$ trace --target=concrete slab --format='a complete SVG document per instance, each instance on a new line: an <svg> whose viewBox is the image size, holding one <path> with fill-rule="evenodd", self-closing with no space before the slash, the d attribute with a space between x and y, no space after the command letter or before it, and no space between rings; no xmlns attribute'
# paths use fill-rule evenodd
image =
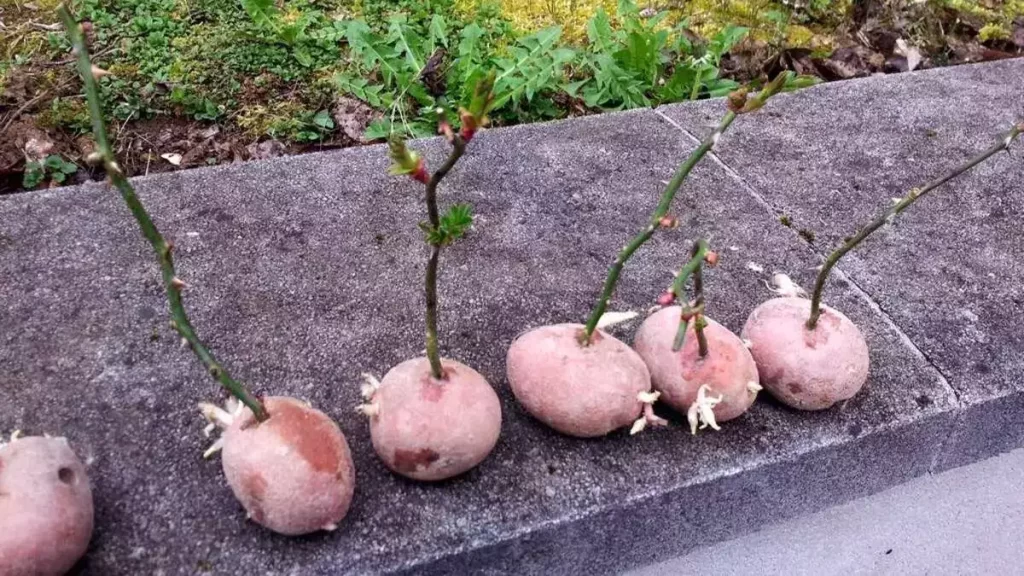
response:
<svg viewBox="0 0 1024 576"><path fill-rule="evenodd" d="M178 246L178 264L195 324L222 361L259 393L291 394L308 400L338 420L353 447L358 483L353 509L338 532L299 539L281 539L244 520L215 462L205 462L196 402L220 396L189 353L180 349L167 324L153 260L116 193L98 185L5 197L0 203L0 302L1 428L64 434L90 463L97 503L97 533L81 573L335 574L409 570L442 573L450 569L547 573L571 569L605 574L681 554L692 547L897 484L926 472L954 423L956 400L946 383L854 289L838 279L829 298L864 328L872 351L872 377L865 391L842 407L816 414L797 413L765 399L721 432L692 438L682 427L587 442L562 437L536 423L514 404L504 378L504 350L518 332L541 323L584 319L613 254L644 220L673 169L693 145L651 111L643 111L486 132L443 186L443 201L472 201L479 216L473 235L444 254L441 282L443 352L478 368L500 392L505 418L499 447L476 471L442 485L413 484L389 474L372 453L366 424L354 412L360 371L381 372L421 351L420 284L426 252L414 223L423 218L417 186L386 174L386 150L379 146L138 179L139 192L163 230ZM709 313L736 331L755 304L770 296L763 282L772 269L809 269L818 257L789 233L743 187L710 162L700 166L677 200L684 227L658 237L627 269L613 308L645 310L686 256L689 238L706 234L723 255L722 264L708 275ZM423 142L431 166L439 164L444 146ZM747 269L748 261L764 266L764 275ZM755 125L741 118L737 133Z"/></svg>
<svg viewBox="0 0 1024 576"><path fill-rule="evenodd" d="M829 84L779 97L765 113L748 118L747 129L729 133L716 148L720 159L772 207L778 216L788 215L795 231L811 231L814 249L824 255L908 190L939 176L995 142L996 135L1024 116L1024 60L1019 59ZM909 337L948 379L965 405L985 404L988 409L968 411L939 466L948 468L1024 444L1024 418L1011 416L1024 402L1024 338L1018 326L1024 303L1024 237L1018 224L1024 212L1024 146L1019 141L1012 152L1000 155L920 201L891 226L870 238L839 265ZM668 106L660 111L698 137L719 117L720 103L709 101L698 105ZM814 270L792 267L792 276L805 287L813 286Z"/></svg>
<svg viewBox="0 0 1024 576"><path fill-rule="evenodd" d="M630 572L628 576L653 576L706 573L730 574L838 576L890 574L1011 574L1019 572L1024 559L1019 536L1024 525L1024 496L1018 487L1024 471L1024 450L1017 451L939 474L923 477L885 491L815 514L784 522L746 536L701 549L684 557Z"/></svg>

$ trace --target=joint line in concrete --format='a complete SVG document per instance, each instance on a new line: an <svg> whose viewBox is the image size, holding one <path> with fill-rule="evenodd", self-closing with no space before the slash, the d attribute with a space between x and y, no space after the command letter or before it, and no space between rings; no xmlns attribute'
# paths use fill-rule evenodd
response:
<svg viewBox="0 0 1024 576"><path fill-rule="evenodd" d="M847 282L859 296L865 300L871 309L882 317L886 324L894 330L902 343L908 347L916 356L934 369L942 385L952 394L957 407L963 407L959 394L942 371L906 333L868 292L861 287L837 265L833 270L837 277ZM775 207L737 172L729 166L712 150L707 155L732 178L738 182L777 222L783 211ZM695 144L700 144L700 139L658 109L653 111L665 121L680 131ZM811 243L794 233L803 242L823 261L827 258L827 254L822 253ZM941 453L941 449L936 455L936 460Z"/></svg>

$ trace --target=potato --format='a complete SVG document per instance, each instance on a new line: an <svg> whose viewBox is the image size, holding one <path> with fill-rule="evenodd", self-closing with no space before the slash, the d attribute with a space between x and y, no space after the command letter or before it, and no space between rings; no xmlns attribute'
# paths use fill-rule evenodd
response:
<svg viewBox="0 0 1024 576"><path fill-rule="evenodd" d="M296 399L287 397L268 397L263 401L270 418L259 424L249 409L245 408L224 433L222 459L223 471L231 488L251 519L275 532L287 535L299 535L321 530L333 530L345 516L352 500L355 486L354 467L347 442L337 425L325 414Z"/></svg>
<svg viewBox="0 0 1024 576"><path fill-rule="evenodd" d="M435 481L446 479L468 471L483 461L496 445L500 433L502 416L498 396L482 375L464 364L450 359L441 359L445 380L436 380L432 376L428 359L421 357L405 361L392 368L368 394L369 404L362 409L370 415L371 440L378 456L394 472L416 480Z"/></svg>
<svg viewBox="0 0 1024 576"><path fill-rule="evenodd" d="M85 553L92 535L94 516L91 488L85 468L63 437L28 437L12 441L0 449L0 576L37 576L60 575L68 572Z"/></svg>
<svg viewBox="0 0 1024 576"><path fill-rule="evenodd" d="M812 332L804 326L810 315L811 302L803 298L788 297L772 299L762 304L751 313L741 335L751 343L751 352L760 373L762 386L782 402L792 407L804 410L822 410L855 395L866 382L869 368L869 353L865 339L855 324L839 311L822 305L818 324Z"/></svg>
<svg viewBox="0 0 1024 576"><path fill-rule="evenodd" d="M638 329L633 346L645 362L650 372L653 388L661 393L660 399L681 413L686 414L696 401L699 389L706 384L708 394L721 397L721 401L712 407L716 422L728 421L741 415L752 405L760 388L757 369L754 360L740 338L718 323L705 316L707 324L703 331L708 344L707 357L700 357L693 320L689 324L683 348L673 352L672 347L679 324L681 306L670 306L661 309L646 319Z"/></svg>
<svg viewBox="0 0 1024 576"><path fill-rule="evenodd" d="M510 346L507 356L507 375L513 393L522 406L537 419L558 431L575 437L597 437L633 423L641 416L645 404L638 399L638 394L650 391L651 381L648 369L639 355L623 342L600 330L595 331L590 345L584 347L578 342L585 326L578 324L560 324L539 327L519 336Z"/></svg>

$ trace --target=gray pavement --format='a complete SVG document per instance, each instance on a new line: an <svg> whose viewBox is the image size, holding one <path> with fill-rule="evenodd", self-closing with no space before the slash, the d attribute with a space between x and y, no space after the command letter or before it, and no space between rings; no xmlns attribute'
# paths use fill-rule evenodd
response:
<svg viewBox="0 0 1024 576"><path fill-rule="evenodd" d="M1024 449L941 473L922 477L907 483L818 513L789 520L748 535L697 550L685 556L629 572L627 576L658 576L704 574L851 576L856 575L918 575L1021 574L1024 570Z"/></svg>

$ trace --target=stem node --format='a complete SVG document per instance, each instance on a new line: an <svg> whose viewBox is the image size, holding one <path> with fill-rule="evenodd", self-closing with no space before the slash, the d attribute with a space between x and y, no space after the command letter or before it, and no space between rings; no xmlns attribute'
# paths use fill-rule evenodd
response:
<svg viewBox="0 0 1024 576"><path fill-rule="evenodd" d="M663 192L658 205L648 223L632 241L623 248L609 271L597 302L591 312L584 329L585 336L581 341L586 345L594 331L600 318L604 314L624 264L638 248L651 238L667 215L676 194L697 163L714 147L720 137L728 128L735 119L738 113L747 113L761 108L767 100L781 90L790 73L786 72L778 76L755 96L747 100L746 91L741 91L741 95L733 98L730 102L731 107L741 106L735 110L731 109L724 115L715 129L690 155L678 168ZM700 87L698 82L695 87Z"/></svg>
<svg viewBox="0 0 1024 576"><path fill-rule="evenodd" d="M243 385L228 376L198 338L189 320L182 302L180 291L184 284L177 278L171 254L173 245L164 239L117 162L109 142L101 108L98 87L83 35L83 29L65 6L61 4L57 12L68 34L77 61L79 73L83 81L96 145L95 154L99 155L110 182L119 192L140 228L144 237L148 240L157 256L172 318L169 325L189 344L193 351L209 372L226 389L253 412L257 421L264 421L268 416L262 403L248 392Z"/></svg>
<svg viewBox="0 0 1024 576"><path fill-rule="evenodd" d="M813 293L810 314L806 324L806 329L814 331L821 313L821 302L824 286L829 274L839 260L875 231L887 224L891 224L897 216L917 200L933 190L975 167L1002 150L1007 150L1014 139L1024 132L1024 123L1018 123L994 145L983 151L952 171L920 187L913 188L902 198L854 236L845 240L844 244L827 257L818 275Z"/></svg>

